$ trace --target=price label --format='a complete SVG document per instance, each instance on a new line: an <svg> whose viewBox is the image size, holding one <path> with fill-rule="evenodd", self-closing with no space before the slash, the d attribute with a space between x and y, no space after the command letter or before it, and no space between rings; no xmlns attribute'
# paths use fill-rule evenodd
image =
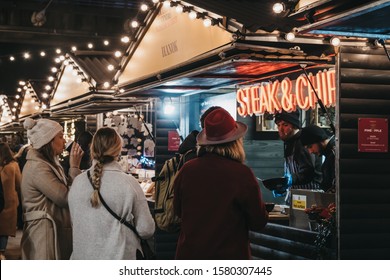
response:
<svg viewBox="0 0 390 280"><path fill-rule="evenodd" d="M305 195L301 195L293 194L292 197L292 208L297 210L301 210L304 211L307 207L307 197Z"/></svg>

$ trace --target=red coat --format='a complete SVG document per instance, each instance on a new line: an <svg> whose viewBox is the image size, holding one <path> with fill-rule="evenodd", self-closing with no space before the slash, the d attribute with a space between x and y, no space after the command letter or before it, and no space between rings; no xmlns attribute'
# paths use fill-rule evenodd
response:
<svg viewBox="0 0 390 280"><path fill-rule="evenodd" d="M207 154L187 162L178 173L174 183L174 208L176 213L182 220L181 229L176 252L176 259L251 259L248 234L248 230L261 230L266 224L268 220L268 215L261 197L259 184L250 168L236 161L213 154Z"/></svg>

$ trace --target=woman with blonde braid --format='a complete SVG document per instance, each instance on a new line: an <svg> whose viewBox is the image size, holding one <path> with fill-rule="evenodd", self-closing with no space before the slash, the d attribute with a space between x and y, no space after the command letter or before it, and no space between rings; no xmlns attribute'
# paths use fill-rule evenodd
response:
<svg viewBox="0 0 390 280"><path fill-rule="evenodd" d="M139 239L130 229L113 217L101 203L99 196L99 192L108 206L120 217L133 224L142 238L148 238L153 235L155 227L154 221L150 213L145 196L137 180L133 177L123 172L117 160L121 152L122 140L115 130L109 127L99 128L93 138L91 148L92 166L88 171L78 176L74 181L70 191L68 199L73 229L73 248L72 259L110 259L114 260L127 259L136 259L136 250L141 248ZM92 184L88 178L88 172L90 172Z"/></svg>

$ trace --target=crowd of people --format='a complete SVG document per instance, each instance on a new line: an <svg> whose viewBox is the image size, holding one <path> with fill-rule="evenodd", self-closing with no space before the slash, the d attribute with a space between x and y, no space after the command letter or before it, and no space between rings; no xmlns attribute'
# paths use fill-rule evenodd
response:
<svg viewBox="0 0 390 280"><path fill-rule="evenodd" d="M146 239L154 235L155 224L144 194L137 180L122 170L118 162L122 147L122 139L113 128L102 127L93 135L88 132L83 133L69 148L69 155L62 163L58 160L65 147L64 133L61 124L48 119L35 120L27 118L24 124L30 144L23 146L15 156L7 143L0 143L0 177L6 203L0 214L0 256L3 260L9 236L15 236L18 220L18 204L23 206L23 233L21 241L22 260L39 259L45 260L60 259L137 259L136 251L141 249L139 237ZM244 123L237 121L223 108L217 106L209 109L201 117L201 131L192 131L180 147L180 153L188 155L174 181L174 212L182 219L176 254L176 259L251 259L248 232L252 230L261 230L269 220L258 182L251 169L245 165L245 154L243 140L248 128ZM315 126L301 128L299 114L283 112L274 115L280 138L284 143L286 188L275 195L285 195L290 188L320 189L327 191L334 189L334 139ZM131 231L121 223L108 211L108 207L118 216L133 225L138 234ZM327 158L323 164L315 155L323 155Z"/></svg>

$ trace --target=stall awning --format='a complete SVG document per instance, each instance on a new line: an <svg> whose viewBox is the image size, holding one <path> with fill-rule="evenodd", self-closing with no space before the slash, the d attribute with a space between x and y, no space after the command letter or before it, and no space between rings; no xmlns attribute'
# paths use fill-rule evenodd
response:
<svg viewBox="0 0 390 280"><path fill-rule="evenodd" d="M134 105L146 103L150 102L150 99L146 98L143 99L131 97L114 97L113 94L103 94L91 93L74 99L57 104L51 107L51 112L57 115L90 115L105 112L126 108L131 107Z"/></svg>
<svg viewBox="0 0 390 280"><path fill-rule="evenodd" d="M18 106L17 110L19 110L19 120L22 120L28 117L33 117L33 116L41 114L43 110L40 98L39 98L36 90L37 88L37 84L42 84L40 83L36 83L28 82L26 85L26 89L20 96L21 102Z"/></svg>
<svg viewBox="0 0 390 280"><path fill-rule="evenodd" d="M198 92L221 93L232 90L236 84L281 72L300 68L300 64L327 64L333 62L334 48L328 44L324 44L322 40L317 38L303 39L292 42L281 39L279 35L272 34L256 33L245 36L231 30L229 26L223 27L217 25L205 27L203 20L191 20L186 13L178 14L174 8L162 6L161 10L136 48L128 58L127 65L119 77L118 87L125 91L117 96L159 96L193 94Z"/></svg>
<svg viewBox="0 0 390 280"><path fill-rule="evenodd" d="M50 105L51 110L61 107L63 102L70 102L67 104L76 104L75 100L82 98L86 95L92 94L103 88L105 82L110 82L115 74L115 72L107 69L110 64L114 69L118 67L118 61L113 57L111 52L81 51L77 51L73 54L68 54L66 59L63 63L61 69L61 74L57 82L51 98Z"/></svg>

